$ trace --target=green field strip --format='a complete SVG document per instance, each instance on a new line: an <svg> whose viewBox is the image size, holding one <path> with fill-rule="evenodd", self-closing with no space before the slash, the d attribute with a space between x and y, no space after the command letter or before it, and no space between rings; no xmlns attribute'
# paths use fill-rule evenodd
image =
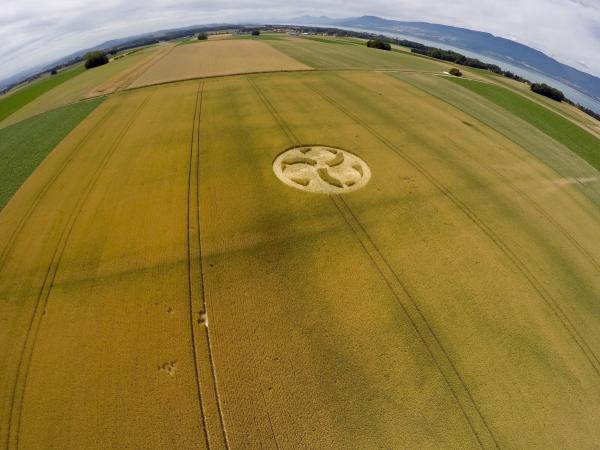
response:
<svg viewBox="0 0 600 450"><path fill-rule="evenodd" d="M338 39L327 38L317 37L307 37L306 39L323 43L333 44L344 45L362 45L356 42L351 42L346 40Z"/></svg>
<svg viewBox="0 0 600 450"><path fill-rule="evenodd" d="M388 52L369 48L364 45L353 45L347 44L341 45L329 45L335 43L333 39L289 38L282 38L268 42L272 46L291 57L315 69L322 69L359 68L373 70L398 69L404 69L431 72L440 72L448 66L439 61L416 57L405 52Z"/></svg>
<svg viewBox="0 0 600 450"><path fill-rule="evenodd" d="M0 122L24 106L50 90L85 71L84 65L82 65L66 70L56 75L40 80L22 88L0 99Z"/></svg>
<svg viewBox="0 0 600 450"><path fill-rule="evenodd" d="M65 136L70 132L102 102L105 98L98 98L93 100L78 103L61 108L35 116L0 130L0 210L4 207L14 194L37 167Z"/></svg>
<svg viewBox="0 0 600 450"><path fill-rule="evenodd" d="M454 107L467 114L478 123L485 124L491 129L518 145L554 171L558 176L572 180L592 178L597 176L597 170L560 143L526 121L518 119L508 111L468 90L456 89L448 89L446 82L439 80L443 77L434 77L411 74L390 74L394 78L399 79ZM574 183L575 189L581 192L594 204L600 205L600 186L596 186L597 183ZM575 195L572 200L579 202Z"/></svg>
<svg viewBox="0 0 600 450"><path fill-rule="evenodd" d="M469 205L452 192L450 188L442 182L432 173L415 159L410 156L374 128L332 98L321 92L321 96L335 107L362 126L391 150L395 152L422 175L450 201L483 233L491 240L498 250L502 252L507 259L511 261L532 287L548 305L579 347L596 373L600 374L600 361L587 342L583 338L559 305L557 301L544 286L544 283L539 280L528 267L526 263L500 236L495 230L481 219ZM320 93L316 88L315 92Z"/></svg>
<svg viewBox="0 0 600 450"><path fill-rule="evenodd" d="M444 77L449 81L453 82L474 92L489 100L529 123L538 129L567 147L586 161L596 169L600 169L600 140L562 116L526 98L503 87L466 80Z"/></svg>
<svg viewBox="0 0 600 450"><path fill-rule="evenodd" d="M246 35L235 36L234 39L253 40L269 41L278 40L284 40L283 36L279 36L274 34L262 34L258 36Z"/></svg>

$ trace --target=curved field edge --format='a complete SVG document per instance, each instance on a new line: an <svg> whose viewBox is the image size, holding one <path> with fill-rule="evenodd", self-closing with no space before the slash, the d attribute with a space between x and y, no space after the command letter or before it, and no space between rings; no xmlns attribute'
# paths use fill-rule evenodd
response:
<svg viewBox="0 0 600 450"><path fill-rule="evenodd" d="M96 96L101 93L90 95L96 88L102 85L137 66L142 64L154 55L160 47L156 46L143 49L123 58L113 60L108 64L84 71L81 75L67 81L40 96L33 101L25 105L9 117L0 122L0 128L6 127L38 114L71 104L83 99Z"/></svg>
<svg viewBox="0 0 600 450"><path fill-rule="evenodd" d="M600 169L600 140L585 130L555 112L503 87L454 78L445 78L448 80L474 92L507 110L519 118L527 122L565 146L585 160L596 169Z"/></svg>
<svg viewBox="0 0 600 450"><path fill-rule="evenodd" d="M596 205L600 205L600 186L592 182L577 182L577 180L587 180L591 181L598 176L597 170L562 144L527 122L517 118L509 111L498 107L495 103L480 96L476 93L465 89L448 89L446 82L439 77L422 76L418 74L390 74L395 77L454 107L471 117L462 124L477 128L482 123L519 146L549 167L556 173L557 178L553 181L564 186L566 182L571 187L581 192Z"/></svg>
<svg viewBox="0 0 600 450"><path fill-rule="evenodd" d="M0 130L0 210L6 205L14 194L44 159L58 144L68 134L104 100L103 97L87 101L81 102L40 114Z"/></svg>
<svg viewBox="0 0 600 450"><path fill-rule="evenodd" d="M44 78L21 88L7 95L0 99L0 122L45 93L85 71L84 65L79 65L63 71L56 75Z"/></svg>
<svg viewBox="0 0 600 450"><path fill-rule="evenodd" d="M563 233L531 209L533 199L558 216L574 216L557 207L567 194L562 190L552 199L514 197L514 188L525 189L527 178L499 184L497 172L482 168L481 163L524 170L537 183L551 172L483 127L484 136L461 120L474 122L454 109L381 73L312 73L260 75L175 84L113 96L69 138L80 151L43 198L15 246L0 279L0 290L17 305L11 312L22 317L32 288L37 306L32 344L26 344L24 369L16 379L13 436L22 422L21 448L112 447L103 429L122 438L120 447L160 448L161 438L177 427L182 448L201 447L203 419L211 444L222 432L233 448L252 448L266 442L285 447L339 448L344 447L475 448L477 444L458 405L463 405L468 418L484 417L501 446L532 447L573 442L573 447L592 447L599 438L586 421L597 416L596 378L525 276L510 261L525 260L550 291L567 299L593 299L598 285L584 256L569 248ZM271 172L273 157L296 142L326 142L362 155L374 171L369 185L342 200L305 195L280 183ZM69 413L70 429L54 431L65 418L51 413L58 408ZM569 232L579 240L587 239L582 218ZM574 313L585 312L585 301L573 303ZM567 280L563 267L581 272ZM114 413L114 401L123 405L121 416ZM588 327L599 316L590 310ZM113 386L128 386L127 397ZM153 422L136 420L140 411ZM53 276L46 282L46 262ZM486 431L480 420L476 433Z"/></svg>

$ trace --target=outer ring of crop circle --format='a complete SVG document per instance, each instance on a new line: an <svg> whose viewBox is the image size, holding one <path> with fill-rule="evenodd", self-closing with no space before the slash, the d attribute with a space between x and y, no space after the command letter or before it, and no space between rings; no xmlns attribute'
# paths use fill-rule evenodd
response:
<svg viewBox="0 0 600 450"><path fill-rule="evenodd" d="M360 156L355 153L340 147L319 143L320 144L313 143L311 144L306 144L294 145L286 148L275 156L272 161L271 164L272 169L275 176L278 180L289 187L311 194L332 195L339 195L354 192L363 188L369 182L372 175L370 168L366 161ZM341 151L355 158L360 162L364 172L362 177L356 185L335 191L323 191L304 189L285 177L284 177L280 168L279 170L282 174L282 176L279 175L276 166L276 162L283 155L291 150L305 148L308 147L321 147Z"/></svg>

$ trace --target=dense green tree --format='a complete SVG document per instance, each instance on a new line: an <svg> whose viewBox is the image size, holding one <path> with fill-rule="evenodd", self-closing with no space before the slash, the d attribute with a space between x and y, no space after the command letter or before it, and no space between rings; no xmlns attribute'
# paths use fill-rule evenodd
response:
<svg viewBox="0 0 600 450"><path fill-rule="evenodd" d="M378 39L373 39L375 40L370 40L367 42L367 46L371 48L375 48L390 51L392 46L388 43Z"/></svg>
<svg viewBox="0 0 600 450"><path fill-rule="evenodd" d="M532 83L531 86L531 90L536 93L547 97L560 102L565 99L563 92L544 83Z"/></svg>
<svg viewBox="0 0 600 450"><path fill-rule="evenodd" d="M260 34L260 30L252 30L251 35L254 36L259 36Z"/></svg>
<svg viewBox="0 0 600 450"><path fill-rule="evenodd" d="M108 58L104 52L100 51L94 51L86 54L84 58L85 60L85 69L89 69L106 64L109 62Z"/></svg>
<svg viewBox="0 0 600 450"><path fill-rule="evenodd" d="M200 40L207 40L208 38L208 37L207 33L203 32L202 32L198 34L197 39Z"/></svg>

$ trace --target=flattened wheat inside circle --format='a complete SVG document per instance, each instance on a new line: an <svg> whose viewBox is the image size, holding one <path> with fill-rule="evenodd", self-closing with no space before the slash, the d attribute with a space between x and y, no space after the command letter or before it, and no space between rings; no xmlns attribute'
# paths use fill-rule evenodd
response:
<svg viewBox="0 0 600 450"><path fill-rule="evenodd" d="M369 181L371 174L368 166L361 158L347 151L337 148L325 146L301 146L289 149L278 156L273 163L273 169L276 175L281 181L290 186L304 191L328 194L339 194L354 191L363 187Z"/></svg>

